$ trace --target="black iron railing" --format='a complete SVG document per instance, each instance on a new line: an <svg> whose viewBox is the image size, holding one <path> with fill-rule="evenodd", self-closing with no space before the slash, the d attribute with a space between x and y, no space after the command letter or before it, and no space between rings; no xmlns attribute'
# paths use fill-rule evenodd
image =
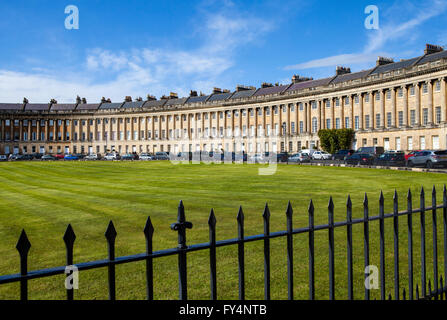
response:
<svg viewBox="0 0 447 320"><path fill-rule="evenodd" d="M115 273L116 265L146 260L146 284L148 301L154 299L153 259L174 255L178 255L179 299L187 300L187 253L204 250L209 250L210 282L210 299L217 300L217 269L216 248L236 245L238 250L239 300L245 300L245 266L244 245L249 242L264 241L264 297L267 301L271 298L270 277L271 272L270 259L270 239L285 237L287 242L287 267L288 299L294 299L293 256L293 236L297 234L308 234L309 283L308 287L310 300L315 299L315 256L314 233L328 230L329 274L329 299L335 299L335 252L334 229L346 227L348 299L354 299L353 272L353 250L352 229L353 225L363 225L363 245L365 270L370 265L370 223L375 221L379 222L380 258L379 276L380 280L380 296L381 300L392 299L391 293L386 294L385 259L385 219L393 219L394 285L394 299L446 299L447 286L438 269L438 213L442 212L443 238L443 274L445 280L447 272L447 190L444 184L442 205L436 203L436 190L433 185L431 207L426 207L425 193L422 187L419 198L421 208L413 210L411 190L407 195L407 210L398 212L398 196L396 190L393 199L393 212L385 214L383 192L379 199L379 215L370 217L368 199L366 193L363 202L363 218L352 219L352 203L349 195L346 205L346 221L334 222L334 204L331 196L328 206L328 224L314 225L314 206L311 199L308 209L309 222L307 227L293 229L293 210L289 201L286 212L287 231L270 232L270 210L266 204L263 214L264 233L252 236L244 236L244 214L241 206L237 215L238 236L234 239L216 241L216 217L212 209L208 219L209 231L209 242L187 246L186 230L192 228L192 223L186 220L183 202L179 203L177 222L171 225L171 229L178 232L178 247L159 251L152 251L154 229L149 216L143 231L146 241L146 252L129 256L115 257L115 241L117 234L113 222L109 223L105 235L108 245L108 259L79 263L74 265L78 271L108 267L108 288L110 300L116 300ZM27 260L31 244L23 229L16 247L20 256L20 273L0 276L0 284L20 282L20 296L22 300L28 299L28 280L67 273L68 278L72 273L67 271L67 267L73 266L73 248L76 236L69 224L63 237L66 247L66 266L32 271L28 271ZM399 218L407 216L408 250L408 296L405 288L400 292L401 285L399 275ZM413 217L419 213L420 223L421 261L420 287L415 282L413 247ZM426 240L426 213L431 212L432 232L433 282L427 279ZM369 301L371 289L364 287L364 299ZM67 290L67 300L73 300L73 288ZM365 271L365 282L370 275Z"/></svg>

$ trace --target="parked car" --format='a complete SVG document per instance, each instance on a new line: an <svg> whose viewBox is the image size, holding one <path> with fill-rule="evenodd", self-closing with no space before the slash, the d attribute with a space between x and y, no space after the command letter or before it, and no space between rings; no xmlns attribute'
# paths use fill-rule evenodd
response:
<svg viewBox="0 0 447 320"><path fill-rule="evenodd" d="M30 154L25 154L21 156L20 160L25 161L29 161L34 159L34 156Z"/></svg>
<svg viewBox="0 0 447 320"><path fill-rule="evenodd" d="M405 155L405 160L408 161L409 159L410 158L416 155L417 153L423 151L421 150L414 150L416 151L411 151L411 152Z"/></svg>
<svg viewBox="0 0 447 320"><path fill-rule="evenodd" d="M278 164L280 162L287 162L289 158L289 154L286 152L281 152L276 155L277 156L277 160Z"/></svg>
<svg viewBox="0 0 447 320"><path fill-rule="evenodd" d="M168 160L170 159L169 155L165 152L156 152L155 155L155 160Z"/></svg>
<svg viewBox="0 0 447 320"><path fill-rule="evenodd" d="M44 155L39 159L42 161L54 161L59 159L51 155Z"/></svg>
<svg viewBox="0 0 447 320"><path fill-rule="evenodd" d="M332 157L332 155L324 151L314 151L312 155L312 159L317 160L330 160Z"/></svg>
<svg viewBox="0 0 447 320"><path fill-rule="evenodd" d="M5 155L0 155L0 161L7 161L8 159L9 158Z"/></svg>
<svg viewBox="0 0 447 320"><path fill-rule="evenodd" d="M345 160L350 156L356 152L353 150L347 150L343 149L345 150L340 150L335 153L332 158L334 160Z"/></svg>
<svg viewBox="0 0 447 320"><path fill-rule="evenodd" d="M53 156L56 158L59 159L64 159L65 158L65 154L61 153L59 153Z"/></svg>
<svg viewBox="0 0 447 320"><path fill-rule="evenodd" d="M32 155L33 159L38 159L36 160L42 159L40 158L44 155L40 153L33 153Z"/></svg>
<svg viewBox="0 0 447 320"><path fill-rule="evenodd" d="M415 167L420 166L428 168L432 168L441 166L443 167L447 167L447 150L440 150L436 151L432 150L422 150L424 151L417 152L416 155L410 158L406 164L410 167Z"/></svg>
<svg viewBox="0 0 447 320"><path fill-rule="evenodd" d="M71 154L67 154L64 156L64 160L70 161L79 160L79 157L76 155Z"/></svg>
<svg viewBox="0 0 447 320"><path fill-rule="evenodd" d="M138 156L134 154L128 153L126 154L125 154L121 156L121 160L138 160Z"/></svg>
<svg viewBox="0 0 447 320"><path fill-rule="evenodd" d="M310 162L311 159L308 153L298 153L294 154L288 158L288 162L303 163Z"/></svg>
<svg viewBox="0 0 447 320"><path fill-rule="evenodd" d="M100 154L97 154L94 153L90 154L84 157L86 158L83 159L88 160L100 160L101 158Z"/></svg>
<svg viewBox="0 0 447 320"><path fill-rule="evenodd" d="M249 157L249 162L252 163L264 163L265 159L263 155L261 154L255 154Z"/></svg>
<svg viewBox="0 0 447 320"><path fill-rule="evenodd" d="M119 154L115 153L107 153L104 157L105 160L120 160L121 158Z"/></svg>
<svg viewBox="0 0 447 320"><path fill-rule="evenodd" d="M384 147L376 146L372 147L362 147L358 149L356 153L365 154L372 154L373 156L377 158L378 157L385 152Z"/></svg>
<svg viewBox="0 0 447 320"><path fill-rule="evenodd" d="M405 154L402 152L386 152L375 159L375 164L381 166L404 166L406 165Z"/></svg>
<svg viewBox="0 0 447 320"><path fill-rule="evenodd" d="M346 164L357 165L372 165L374 162L374 156L370 154L366 154L356 153L347 158L346 160Z"/></svg>
<svg viewBox="0 0 447 320"><path fill-rule="evenodd" d="M154 160L154 155L153 155L149 153L141 153L139 157L139 160L147 161L150 160Z"/></svg>

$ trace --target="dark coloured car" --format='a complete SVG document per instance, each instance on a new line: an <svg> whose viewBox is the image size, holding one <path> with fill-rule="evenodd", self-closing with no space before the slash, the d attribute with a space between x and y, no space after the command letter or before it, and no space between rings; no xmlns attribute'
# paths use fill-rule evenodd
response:
<svg viewBox="0 0 447 320"><path fill-rule="evenodd" d="M376 146L372 147L362 147L358 149L356 153L365 154L370 154L377 158L378 157L385 152L384 147Z"/></svg>
<svg viewBox="0 0 447 320"><path fill-rule="evenodd" d="M39 159L42 161L54 161L59 159L51 155L44 155Z"/></svg>
<svg viewBox="0 0 447 320"><path fill-rule="evenodd" d="M169 153L163 152L156 152L155 155L155 160L170 160L170 158L168 154Z"/></svg>
<svg viewBox="0 0 447 320"><path fill-rule="evenodd" d="M355 153L347 158L346 161L347 164L356 165L372 165L374 162L374 156L370 154L365 154Z"/></svg>
<svg viewBox="0 0 447 320"><path fill-rule="evenodd" d="M121 160L137 160L137 158L135 154L133 154L127 153L129 154L125 154L121 156Z"/></svg>
<svg viewBox="0 0 447 320"><path fill-rule="evenodd" d="M278 164L280 162L287 162L289 158L290 155L286 152L281 152L276 155L277 156L277 160Z"/></svg>
<svg viewBox="0 0 447 320"><path fill-rule="evenodd" d="M375 160L375 164L381 166L404 166L406 165L405 154L403 153L385 153L376 158Z"/></svg>
<svg viewBox="0 0 447 320"><path fill-rule="evenodd" d="M20 159L20 160L25 161L29 161L34 159L33 155L29 154L24 154L26 155L22 155Z"/></svg>
<svg viewBox="0 0 447 320"><path fill-rule="evenodd" d="M335 160L345 160L350 156L354 154L356 152L353 150L339 150L334 154L332 159Z"/></svg>

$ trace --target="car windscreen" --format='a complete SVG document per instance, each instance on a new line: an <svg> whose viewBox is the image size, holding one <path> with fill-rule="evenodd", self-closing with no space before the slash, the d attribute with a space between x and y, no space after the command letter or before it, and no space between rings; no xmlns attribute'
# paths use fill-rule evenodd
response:
<svg viewBox="0 0 447 320"><path fill-rule="evenodd" d="M447 155L447 150L442 150L440 151L433 152L437 155Z"/></svg>

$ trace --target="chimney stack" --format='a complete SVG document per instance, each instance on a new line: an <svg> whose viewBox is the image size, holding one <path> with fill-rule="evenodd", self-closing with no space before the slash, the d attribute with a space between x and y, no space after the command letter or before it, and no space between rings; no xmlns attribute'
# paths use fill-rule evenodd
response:
<svg viewBox="0 0 447 320"><path fill-rule="evenodd" d="M336 75L339 76L337 75L347 74L351 73L351 69L347 67L339 66L337 66L336 69Z"/></svg>
<svg viewBox="0 0 447 320"><path fill-rule="evenodd" d="M82 103L83 104L87 104L87 101L85 97L84 98L83 97L81 101Z"/></svg>
<svg viewBox="0 0 447 320"><path fill-rule="evenodd" d="M213 90L213 94L218 94L222 93L222 92L221 88L214 87Z"/></svg>
<svg viewBox="0 0 447 320"><path fill-rule="evenodd" d="M190 97L197 97L198 96L197 91L191 90L190 93Z"/></svg>
<svg viewBox="0 0 447 320"><path fill-rule="evenodd" d="M236 87L236 91L239 92L239 91L252 90L256 88L252 86L251 86L237 85Z"/></svg>
<svg viewBox="0 0 447 320"><path fill-rule="evenodd" d="M131 96L126 96L124 100L124 102L132 102L132 100Z"/></svg>
<svg viewBox="0 0 447 320"><path fill-rule="evenodd" d="M264 88L270 87L274 86L270 83L267 83L265 82L261 84L261 88Z"/></svg>
<svg viewBox="0 0 447 320"><path fill-rule="evenodd" d="M442 47L438 45L426 44L426 50L425 48L424 53L425 55L435 53L440 52L444 50L443 47Z"/></svg>
<svg viewBox="0 0 447 320"><path fill-rule="evenodd" d="M170 92L169 99L178 99L178 94L173 92Z"/></svg>
<svg viewBox="0 0 447 320"><path fill-rule="evenodd" d="M157 100L155 96L148 94L147 97L147 101L150 101Z"/></svg>
<svg viewBox="0 0 447 320"><path fill-rule="evenodd" d="M81 99L79 95L76 97L76 103L79 104L81 103Z"/></svg>
<svg viewBox="0 0 447 320"><path fill-rule="evenodd" d="M28 99L25 97L23 99L23 104L25 104L29 103Z"/></svg>
<svg viewBox="0 0 447 320"><path fill-rule="evenodd" d="M57 102L54 98L50 100L50 104L57 104Z"/></svg>
<svg viewBox="0 0 447 320"><path fill-rule="evenodd" d="M376 66L386 65L387 64L394 63L394 60L391 58L381 57L379 56L376 62Z"/></svg>

